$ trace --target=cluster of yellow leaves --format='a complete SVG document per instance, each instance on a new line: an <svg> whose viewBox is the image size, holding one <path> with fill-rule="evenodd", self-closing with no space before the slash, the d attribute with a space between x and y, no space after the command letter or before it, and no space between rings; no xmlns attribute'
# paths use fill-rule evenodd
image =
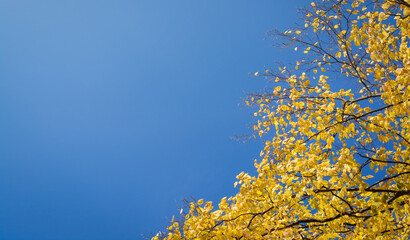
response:
<svg viewBox="0 0 410 240"><path fill-rule="evenodd" d="M266 69L266 76L276 76L276 85L271 93L255 95L246 102L250 105L256 105L258 109L255 114L259 119L253 129L266 140L260 161L254 161L259 175L253 177L245 173L238 174L239 194L229 198L223 198L215 211L211 202L193 202L182 226L175 222L168 228L169 232L165 239L338 239L406 239L410 237L410 48L410 1L343 0L339 1L325 0L321 2L312 3L306 15L305 29L285 32L284 36L295 34L299 37L310 31L319 35L325 31L328 36L310 44L303 41L306 47L305 54L313 50L318 57L310 63L308 71L279 77ZM337 74L331 72L325 75L333 65L342 72L337 81L344 81L350 90L332 88L330 82ZM336 42L332 48L325 48L322 43L331 37ZM281 67L279 74L284 75L289 71ZM298 61L296 71L302 65Z"/></svg>

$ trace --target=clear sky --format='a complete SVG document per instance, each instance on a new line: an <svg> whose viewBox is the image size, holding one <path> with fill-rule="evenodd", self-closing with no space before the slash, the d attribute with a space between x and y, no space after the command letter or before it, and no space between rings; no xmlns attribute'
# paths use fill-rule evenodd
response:
<svg viewBox="0 0 410 240"><path fill-rule="evenodd" d="M174 0L110 0L0 0L0 240L38 240L65 239L70 240L141 239L141 234L162 230L173 215L178 213L176 202L191 196L217 202L224 196L234 195L235 176L242 171L253 172L253 159L259 156L260 143L240 144L229 137L246 133L250 120L249 111L238 106L244 94L264 87L263 79L251 76L250 72L263 71L264 66L272 66L274 61L287 61L285 52L272 48L270 40L264 40L266 31L276 28L283 29L297 21L296 8L307 2L300 0Z"/></svg>

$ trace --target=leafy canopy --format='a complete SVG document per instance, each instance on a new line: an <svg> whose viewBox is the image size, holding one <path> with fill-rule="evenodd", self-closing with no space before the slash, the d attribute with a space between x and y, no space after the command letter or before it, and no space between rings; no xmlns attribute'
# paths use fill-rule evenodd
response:
<svg viewBox="0 0 410 240"><path fill-rule="evenodd" d="M159 234L153 238L178 239L408 239L410 235L410 101L410 0L324 0L312 3L309 7L301 10L304 20L301 25L284 32L275 31L271 33L277 43L295 47L302 59L292 66L281 66L278 71L267 68L263 74L254 73L274 82L274 87L267 91L250 95L245 103L256 107L254 131L265 140L260 160L254 162L259 175L253 177L243 172L237 176L239 193L231 198L224 197L215 209L212 203L201 200L191 203L189 211L182 222L174 221L166 234ZM347 89L335 88L343 84Z"/></svg>

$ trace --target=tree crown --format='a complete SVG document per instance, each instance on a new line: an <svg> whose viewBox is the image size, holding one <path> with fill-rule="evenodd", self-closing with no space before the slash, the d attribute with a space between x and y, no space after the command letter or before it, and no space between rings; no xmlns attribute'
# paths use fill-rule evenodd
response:
<svg viewBox="0 0 410 240"><path fill-rule="evenodd" d="M301 60L290 66L279 66L279 70L269 69L254 75L266 77L275 86L263 92L251 94L246 100L247 104L256 107L255 115L257 121L253 126L256 134L265 140L260 160L254 162L259 175L253 176L242 172L238 176L239 193L233 197L223 198L215 209L211 202L200 201L191 203L189 213L185 214L183 222L173 221L166 235L158 235L153 238L178 239L354 239L408 238L410 234L410 121L409 117L410 109L410 0L323 0L301 10L304 22L299 26L284 32L274 31L270 33L277 43L290 46L301 53ZM337 88L337 83L347 85L346 89Z"/></svg>

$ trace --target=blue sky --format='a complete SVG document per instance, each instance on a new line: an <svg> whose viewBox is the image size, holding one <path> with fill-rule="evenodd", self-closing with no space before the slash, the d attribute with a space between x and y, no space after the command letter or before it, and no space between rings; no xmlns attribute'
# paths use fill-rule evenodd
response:
<svg viewBox="0 0 410 240"><path fill-rule="evenodd" d="M260 71L278 61L287 61L285 52L272 48L270 40L264 40L266 31L276 28L283 29L297 21L296 8L305 3L301 1L263 0L259 1L189 0L166 1L162 0L134 0L102 1L0 0L0 240L42 239L140 239L142 234L162 230L169 218L178 213L176 202L183 198L192 196L216 202L221 198L235 193L233 186L236 175L242 171L253 172L253 160L259 156L260 143L242 144L232 140L232 136L246 133L250 120L249 111L238 106L246 93L264 88L263 79L252 77L251 72Z"/></svg>

